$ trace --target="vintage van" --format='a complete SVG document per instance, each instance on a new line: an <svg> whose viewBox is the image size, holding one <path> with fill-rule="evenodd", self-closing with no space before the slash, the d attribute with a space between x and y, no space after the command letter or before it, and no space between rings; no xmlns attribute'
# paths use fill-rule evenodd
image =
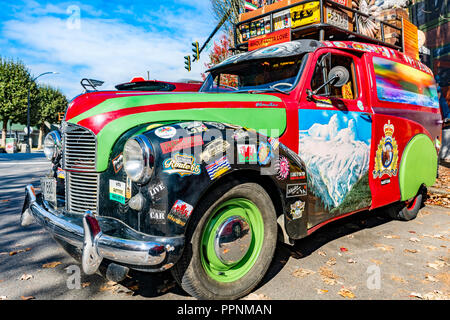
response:
<svg viewBox="0 0 450 320"><path fill-rule="evenodd" d="M289 243L307 236L328 223L361 211L381 208L397 219L408 220L415 218L423 203L427 188L435 183L441 135L441 118L435 83L430 68L392 48L358 42L304 40L283 43L239 54L213 67L199 93L148 93L92 92L79 96L69 104L60 132L52 132L45 138L45 152L53 164L53 171L41 180L41 189L28 184L21 220L22 225L28 225L33 217L50 231L56 240L80 259L85 274L95 273L103 264L109 279L122 280L130 269L156 273L169 268L183 290L200 299L236 299L250 293L264 276L274 255L277 239Z"/></svg>

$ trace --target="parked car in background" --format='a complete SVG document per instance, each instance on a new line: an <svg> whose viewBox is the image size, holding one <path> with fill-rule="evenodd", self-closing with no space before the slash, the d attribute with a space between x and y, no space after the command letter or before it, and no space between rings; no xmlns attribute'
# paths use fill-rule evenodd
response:
<svg viewBox="0 0 450 320"><path fill-rule="evenodd" d="M170 92L196 92L200 89L202 85L202 81L188 80L181 80L177 82L168 82L156 80L146 80L142 77L133 78L130 82L120 84L115 86L116 89L120 91L147 91Z"/></svg>

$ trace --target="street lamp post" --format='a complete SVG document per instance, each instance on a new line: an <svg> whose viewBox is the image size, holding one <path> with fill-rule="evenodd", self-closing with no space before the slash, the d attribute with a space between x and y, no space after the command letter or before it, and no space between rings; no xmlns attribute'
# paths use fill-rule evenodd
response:
<svg viewBox="0 0 450 320"><path fill-rule="evenodd" d="M27 105L27 137L26 152L29 153L31 152L30 137L30 97L31 83L32 83L38 79L40 77L49 74L57 74L57 72L45 72L34 78L32 80L29 86L28 86Z"/></svg>

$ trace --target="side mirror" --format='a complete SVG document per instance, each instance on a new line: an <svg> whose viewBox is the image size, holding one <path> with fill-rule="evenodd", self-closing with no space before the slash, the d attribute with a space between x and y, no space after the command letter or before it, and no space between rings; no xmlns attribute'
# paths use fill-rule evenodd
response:
<svg viewBox="0 0 450 320"><path fill-rule="evenodd" d="M337 66L335 67L334 67L330 70L327 83L331 83L333 86L337 87L341 87L347 83L350 77L348 70L345 67L341 66Z"/></svg>

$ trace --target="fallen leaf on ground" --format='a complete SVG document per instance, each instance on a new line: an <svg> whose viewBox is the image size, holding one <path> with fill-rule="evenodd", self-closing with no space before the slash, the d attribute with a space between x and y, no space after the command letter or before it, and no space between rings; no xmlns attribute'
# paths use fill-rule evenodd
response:
<svg viewBox="0 0 450 320"><path fill-rule="evenodd" d="M316 289L317 293L318 294L322 295L323 294L328 293L328 290L322 289Z"/></svg>
<svg viewBox="0 0 450 320"><path fill-rule="evenodd" d="M412 292L411 292L409 296L409 297L413 297L421 299L423 299L423 297L420 293Z"/></svg>
<svg viewBox="0 0 450 320"><path fill-rule="evenodd" d="M319 270L319 274L321 275L322 279L323 282L329 285L334 285L339 282L336 280L340 277L333 273L332 270L326 267L321 267Z"/></svg>
<svg viewBox="0 0 450 320"><path fill-rule="evenodd" d="M59 262L51 262L49 263L47 263L41 266L44 268L54 268L59 265L63 263Z"/></svg>
<svg viewBox="0 0 450 320"><path fill-rule="evenodd" d="M439 260L435 260L434 263L427 263L427 267L434 268L432 269L438 270L446 265L445 261Z"/></svg>
<svg viewBox="0 0 450 320"><path fill-rule="evenodd" d="M33 278L33 275L29 274L23 274L20 278L19 280L28 280Z"/></svg>
<svg viewBox="0 0 450 320"><path fill-rule="evenodd" d="M390 239L400 239L400 236L396 235L386 235L383 237Z"/></svg>
<svg viewBox="0 0 450 320"><path fill-rule="evenodd" d="M415 249L404 249L404 252L407 253L418 253L419 251Z"/></svg>
<svg viewBox="0 0 450 320"><path fill-rule="evenodd" d="M354 264L357 263L356 261L352 259L348 259L347 262L350 263Z"/></svg>
<svg viewBox="0 0 450 320"><path fill-rule="evenodd" d="M21 296L21 299L24 300L31 300L36 298L33 296Z"/></svg>
<svg viewBox="0 0 450 320"><path fill-rule="evenodd" d="M326 253L322 251L318 251L318 254L322 256L326 256Z"/></svg>
<svg viewBox="0 0 450 320"><path fill-rule="evenodd" d="M302 278L308 275L316 273L313 271L308 269L298 268L292 272L292 275L298 278Z"/></svg>
<svg viewBox="0 0 450 320"><path fill-rule="evenodd" d="M409 233L416 234L416 232L414 231L408 231Z"/></svg>
<svg viewBox="0 0 450 320"><path fill-rule="evenodd" d="M384 262L378 261L380 260L370 259L370 261L377 265L380 265Z"/></svg>
<svg viewBox="0 0 450 320"><path fill-rule="evenodd" d="M271 300L271 298L263 294L250 293L247 297L243 298L243 300Z"/></svg>
<svg viewBox="0 0 450 320"><path fill-rule="evenodd" d="M81 286L82 288L86 288L86 287L90 286L90 282L84 282L86 283L82 283Z"/></svg>
<svg viewBox="0 0 450 320"><path fill-rule="evenodd" d="M434 290L434 291L427 293L423 296L424 299L429 300L449 300L450 298L450 296L446 295L442 292L438 290Z"/></svg>
<svg viewBox="0 0 450 320"><path fill-rule="evenodd" d="M375 244L374 246L384 251L393 251L394 247L388 245L380 244Z"/></svg>
<svg viewBox="0 0 450 320"><path fill-rule="evenodd" d="M343 247L341 247L340 250L342 252L346 252L349 250L347 248Z"/></svg>
<svg viewBox="0 0 450 320"><path fill-rule="evenodd" d="M391 277L392 280L400 283L407 283L407 281L400 277L393 275Z"/></svg>
<svg viewBox="0 0 450 320"><path fill-rule="evenodd" d="M426 276L425 274L425 278L427 281L434 282L438 282L440 281L433 276L428 274Z"/></svg>
<svg viewBox="0 0 450 320"><path fill-rule="evenodd" d="M413 237L414 238L410 238L409 241L414 242L420 242L420 239Z"/></svg>
<svg viewBox="0 0 450 320"><path fill-rule="evenodd" d="M22 249L16 250L9 252L10 257L11 256L15 255L19 253L26 252L31 250L31 248L25 248L27 249Z"/></svg>
<svg viewBox="0 0 450 320"><path fill-rule="evenodd" d="M332 257L333 258L331 258L325 263L329 266L332 266L336 264L336 259Z"/></svg>
<svg viewBox="0 0 450 320"><path fill-rule="evenodd" d="M438 250L438 248L433 246L425 246L425 248L432 251L437 250Z"/></svg>
<svg viewBox="0 0 450 320"><path fill-rule="evenodd" d="M345 298L349 298L351 299L355 298L355 296L353 292L348 289L344 288L343 288L337 293L340 295Z"/></svg>

